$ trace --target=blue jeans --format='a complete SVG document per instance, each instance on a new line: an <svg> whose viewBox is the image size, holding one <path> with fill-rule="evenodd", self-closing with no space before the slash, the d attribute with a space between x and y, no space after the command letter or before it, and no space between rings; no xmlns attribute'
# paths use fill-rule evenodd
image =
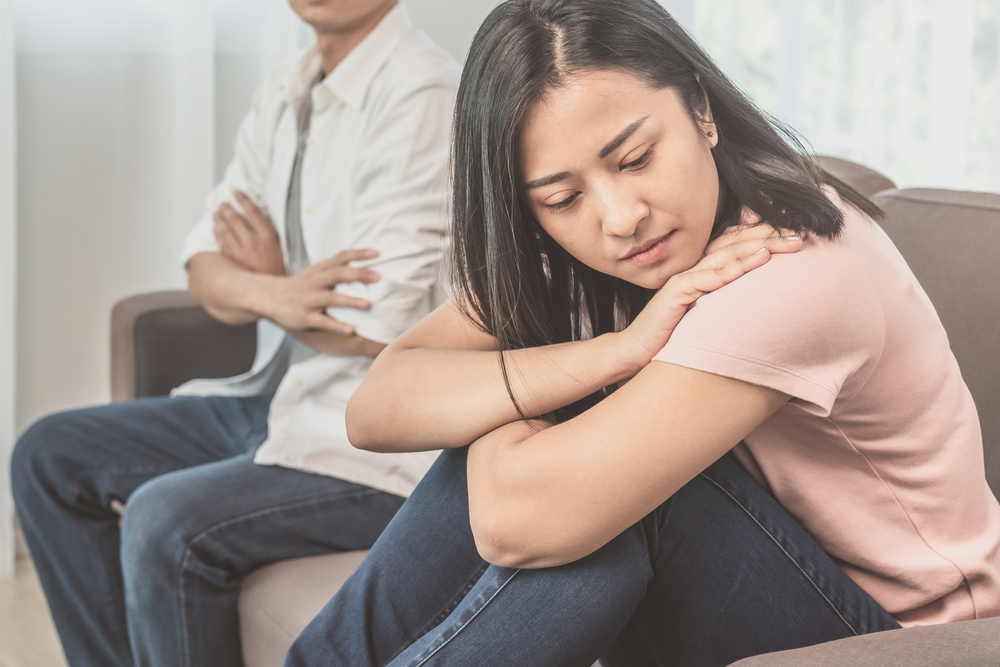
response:
<svg viewBox="0 0 1000 667"><path fill-rule="evenodd" d="M250 398L168 398L143 399L53 415L36 422L17 442L11 463L12 484L18 515L70 666L77 667L161 666L168 667L242 667L236 603L240 578L257 567L283 559L370 547L404 501L399 497L338 479L279 467L255 465L251 459L266 436L269 395ZM115 499L127 502L123 526L109 504Z"/></svg>
<svg viewBox="0 0 1000 667"><path fill-rule="evenodd" d="M848 578L806 533L729 455L710 467L644 519L589 556L561 567L531 570L508 569L487 564L477 555L469 525L466 485L465 449L445 452L381 536L361 567L292 645L285 667L395 667L590 666L599 656L604 667L721 666L747 656L899 627L893 618Z"/></svg>

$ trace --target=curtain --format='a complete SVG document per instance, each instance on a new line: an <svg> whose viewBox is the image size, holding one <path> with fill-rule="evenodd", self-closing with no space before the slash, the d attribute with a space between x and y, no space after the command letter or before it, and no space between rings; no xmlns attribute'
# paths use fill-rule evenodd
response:
<svg viewBox="0 0 1000 667"><path fill-rule="evenodd" d="M14 47L9 0L0 0L0 476L0 579L12 577L14 564L13 509L10 495L8 464L10 451L14 441L15 353L15 316L16 238L14 188L15 166L14 93Z"/></svg>
<svg viewBox="0 0 1000 667"><path fill-rule="evenodd" d="M114 302L130 293L184 287L184 274L178 262L183 238L201 214L205 196L230 158L237 124L249 107L252 93L270 65L309 42L312 34L282 0L12 0L16 44L19 231L17 431L45 412L107 400L109 313Z"/></svg>
<svg viewBox="0 0 1000 667"><path fill-rule="evenodd" d="M816 151L864 163L888 175L901 187L939 187L1000 192L1000 0L663 0L664 6L678 5L678 16L727 73L765 109L798 130Z"/></svg>

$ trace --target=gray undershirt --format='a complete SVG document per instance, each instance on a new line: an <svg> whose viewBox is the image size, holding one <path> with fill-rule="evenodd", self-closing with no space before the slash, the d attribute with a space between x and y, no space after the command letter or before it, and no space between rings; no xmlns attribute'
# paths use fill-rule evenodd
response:
<svg viewBox="0 0 1000 667"><path fill-rule="evenodd" d="M285 229L289 274L294 275L311 265L305 245L302 227L301 184L303 160L309 134L312 110L312 89L324 78L321 71L312 84L297 112L296 118L297 130L297 145L289 185L286 202ZM316 350L293 338L290 353L290 363L295 364L315 355Z"/></svg>

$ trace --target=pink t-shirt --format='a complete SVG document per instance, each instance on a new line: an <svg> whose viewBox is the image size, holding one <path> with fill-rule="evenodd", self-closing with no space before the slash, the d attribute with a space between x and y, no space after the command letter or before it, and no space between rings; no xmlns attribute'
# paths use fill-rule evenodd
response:
<svg viewBox="0 0 1000 667"><path fill-rule="evenodd" d="M655 359L772 388L793 398L744 439L734 451L740 461L806 529L846 573L904 626L1000 616L1000 506L985 481L981 433L977 413L934 308L885 232L855 208L843 205L831 190L831 198L845 210L845 232L835 241L810 236L799 253L773 256L767 264L695 303Z"/></svg>

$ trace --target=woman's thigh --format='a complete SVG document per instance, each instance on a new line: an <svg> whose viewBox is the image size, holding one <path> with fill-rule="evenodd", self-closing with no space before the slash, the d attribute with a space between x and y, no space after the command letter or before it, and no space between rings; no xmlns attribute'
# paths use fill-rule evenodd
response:
<svg viewBox="0 0 1000 667"><path fill-rule="evenodd" d="M726 665L740 657L899 626L875 603L850 581L780 506L729 457L712 466L653 513L592 554L566 566L536 570L513 570L485 565L477 556L468 524L464 453L445 453L384 534L356 578L303 633L290 654L288 665L445 666L453 665L588 666L599 656L609 665L633 665L637 655L647 664Z"/></svg>
<svg viewBox="0 0 1000 667"><path fill-rule="evenodd" d="M349 665L353 667L366 667L386 664L401 651L449 617L489 566L477 553L469 524L466 469L466 448L444 451L392 520L359 568L293 644L285 664L291 666Z"/></svg>
<svg viewBox="0 0 1000 667"><path fill-rule="evenodd" d="M726 455L640 523L648 543L654 573L648 593L632 617L625 641L614 643L601 661L608 667L634 664L616 657L641 649L634 644L643 643L662 665L725 665L747 656L804 646L856 635L898 628L898 623L842 571L801 526L731 457Z"/></svg>

